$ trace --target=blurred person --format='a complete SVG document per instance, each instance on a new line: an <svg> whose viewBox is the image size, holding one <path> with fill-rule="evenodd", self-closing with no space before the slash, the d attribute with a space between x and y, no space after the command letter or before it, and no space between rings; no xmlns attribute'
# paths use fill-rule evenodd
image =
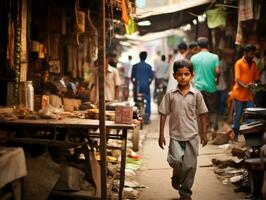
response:
<svg viewBox="0 0 266 200"><path fill-rule="evenodd" d="M121 80L120 78L118 69L117 69L109 64L109 55L107 54L105 60L106 58L105 69L105 100L108 101L118 101L119 99L119 92L121 84ZM94 78L91 90L91 96L90 98L92 102L97 103L99 99L98 98L98 70L95 70L94 74Z"/></svg>
<svg viewBox="0 0 266 200"><path fill-rule="evenodd" d="M240 122L243 111L243 109L253 107L253 95L254 83L259 81L260 77L259 76L259 72L253 59L255 55L256 49L257 48L253 45L249 45L249 44L244 47L244 53L243 57L236 61L235 66L235 83L232 90L233 104L234 111L233 118L233 128L235 135L235 141L238 141L239 130L240 126Z"/></svg>
<svg viewBox="0 0 266 200"><path fill-rule="evenodd" d="M173 54L168 54L167 63L169 64L171 61L173 57ZM174 54L177 54L177 52L175 53L174 51Z"/></svg>
<svg viewBox="0 0 266 200"><path fill-rule="evenodd" d="M206 127L206 114L208 111L201 93L190 84L193 77L193 67L191 62L185 59L180 59L174 63L172 76L177 80L177 88L166 93L159 108L160 116L159 146L163 149L166 144L164 133L164 129L167 116L170 115L169 124L170 143L169 144L167 160L169 164L173 169L172 181L172 185L180 194L180 200L191 200L192 192L191 188L193 184L197 167L197 159L199 148L199 139L203 147L207 144ZM197 116L199 116L199 124L198 126Z"/></svg>
<svg viewBox="0 0 266 200"><path fill-rule="evenodd" d="M183 43L178 44L178 50L177 54L174 55L171 64L170 62L170 66L173 66L173 63L178 60L186 58L187 51L187 47L186 43L182 42ZM176 81L172 75L173 73L173 68L171 67L169 67L169 76L167 88L166 90L167 92L173 89L176 89Z"/></svg>
<svg viewBox="0 0 266 200"><path fill-rule="evenodd" d="M128 55L128 61L124 63L123 64L121 68L120 67L120 71L122 71L123 83L124 87L123 90L122 94L123 92L123 97L125 101L128 101L129 93L129 88L131 75L132 67L132 56L130 55Z"/></svg>
<svg viewBox="0 0 266 200"><path fill-rule="evenodd" d="M191 62L193 63L195 74L194 80L195 88L199 90L202 94L205 102L209 111L208 116L208 128L213 132L217 131L218 129L218 122L216 109L217 109L216 85L216 81L218 76L220 72L219 65L219 60L218 55L217 55L208 51L208 39L204 37L202 37L197 40L198 46L199 44L200 51L191 57Z"/></svg>
<svg viewBox="0 0 266 200"><path fill-rule="evenodd" d="M261 107L266 108L266 100L265 102L266 96L266 50L263 51L263 56L261 60L261 62L262 68L258 67L258 69L260 72L260 80L261 84L256 88L255 103L256 107Z"/></svg>
<svg viewBox="0 0 266 200"><path fill-rule="evenodd" d="M167 86L166 85L165 81L165 77L166 77L168 72L168 68L169 64L166 62L166 58L164 54L163 56L162 54L161 59L157 64L155 68L154 66L154 75L155 81L156 95L154 95L155 101L157 101L158 90L159 88L157 87L161 84L163 84L163 87ZM166 89L165 87L164 92Z"/></svg>
<svg viewBox="0 0 266 200"><path fill-rule="evenodd" d="M226 77L226 73L228 69L228 66L225 60L223 55L223 51L221 49L217 49L217 51L216 52L219 58L220 76L219 74L218 84L216 85L217 95L217 112L219 116L224 116L225 114L226 104L227 100L227 86Z"/></svg>
<svg viewBox="0 0 266 200"><path fill-rule="evenodd" d="M158 85L158 83L156 81L156 73L158 72L156 72L159 67L159 65L161 61L161 51L157 51L155 56L153 60L153 70L155 79L154 84L154 88L153 97L156 102L157 95Z"/></svg>
<svg viewBox="0 0 266 200"><path fill-rule="evenodd" d="M191 42L188 46L188 52L186 58L190 60L193 55L199 52L199 48L197 42Z"/></svg>
<svg viewBox="0 0 266 200"><path fill-rule="evenodd" d="M138 93L143 93L145 96L146 103L145 110L145 116L144 123L150 123L151 107L150 89L150 85L153 79L153 74L152 67L148 64L145 61L147 57L147 52L145 51L143 51L139 53L140 62L133 65L132 70L131 79L134 86L134 99L136 102L136 97Z"/></svg>

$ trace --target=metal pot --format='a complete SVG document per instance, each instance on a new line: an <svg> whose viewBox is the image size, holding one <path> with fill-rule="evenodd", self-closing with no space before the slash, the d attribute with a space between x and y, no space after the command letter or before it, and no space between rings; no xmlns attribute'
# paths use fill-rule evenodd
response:
<svg viewBox="0 0 266 200"><path fill-rule="evenodd" d="M21 81L19 85L19 103L24 106L30 110L34 111L34 89L32 85L32 81Z"/></svg>

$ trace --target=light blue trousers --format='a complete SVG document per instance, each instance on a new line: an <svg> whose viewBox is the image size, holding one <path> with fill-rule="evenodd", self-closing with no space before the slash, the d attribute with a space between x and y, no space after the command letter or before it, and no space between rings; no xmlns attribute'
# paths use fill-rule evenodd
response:
<svg viewBox="0 0 266 200"><path fill-rule="evenodd" d="M169 164L173 169L173 171L172 184L181 186L178 189L179 193L181 197L190 197L192 194L192 190L191 190L194 180L197 167L197 160L199 145L199 137L198 135L196 136L190 140L186 141L179 141L172 139L170 139L169 149L168 154L167 160Z"/></svg>

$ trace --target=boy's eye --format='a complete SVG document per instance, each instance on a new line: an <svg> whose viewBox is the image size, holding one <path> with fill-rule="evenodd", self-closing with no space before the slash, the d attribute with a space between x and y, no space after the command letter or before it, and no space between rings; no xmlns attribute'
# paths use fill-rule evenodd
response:
<svg viewBox="0 0 266 200"><path fill-rule="evenodd" d="M190 75L190 73L179 73L176 75L181 76L186 76L186 77Z"/></svg>

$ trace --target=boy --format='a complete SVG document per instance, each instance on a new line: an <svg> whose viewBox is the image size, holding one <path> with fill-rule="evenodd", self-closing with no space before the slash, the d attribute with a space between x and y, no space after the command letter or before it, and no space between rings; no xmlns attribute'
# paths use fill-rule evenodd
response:
<svg viewBox="0 0 266 200"><path fill-rule="evenodd" d="M167 160L170 166L173 168L172 185L175 189L179 191L180 196L180 200L191 200L192 191L191 190L195 175L197 164L198 147L199 143L197 117L199 117L200 141L203 146L207 145L206 128L206 114L208 111L203 99L201 93L189 84L193 77L193 67L191 62L185 59L182 59L175 62L173 66L173 76L178 83L176 89L171 90L165 95L159 108L160 115L160 126L159 145L163 150L166 143L164 135L164 128L167 115L170 115L169 126L170 142Z"/></svg>

